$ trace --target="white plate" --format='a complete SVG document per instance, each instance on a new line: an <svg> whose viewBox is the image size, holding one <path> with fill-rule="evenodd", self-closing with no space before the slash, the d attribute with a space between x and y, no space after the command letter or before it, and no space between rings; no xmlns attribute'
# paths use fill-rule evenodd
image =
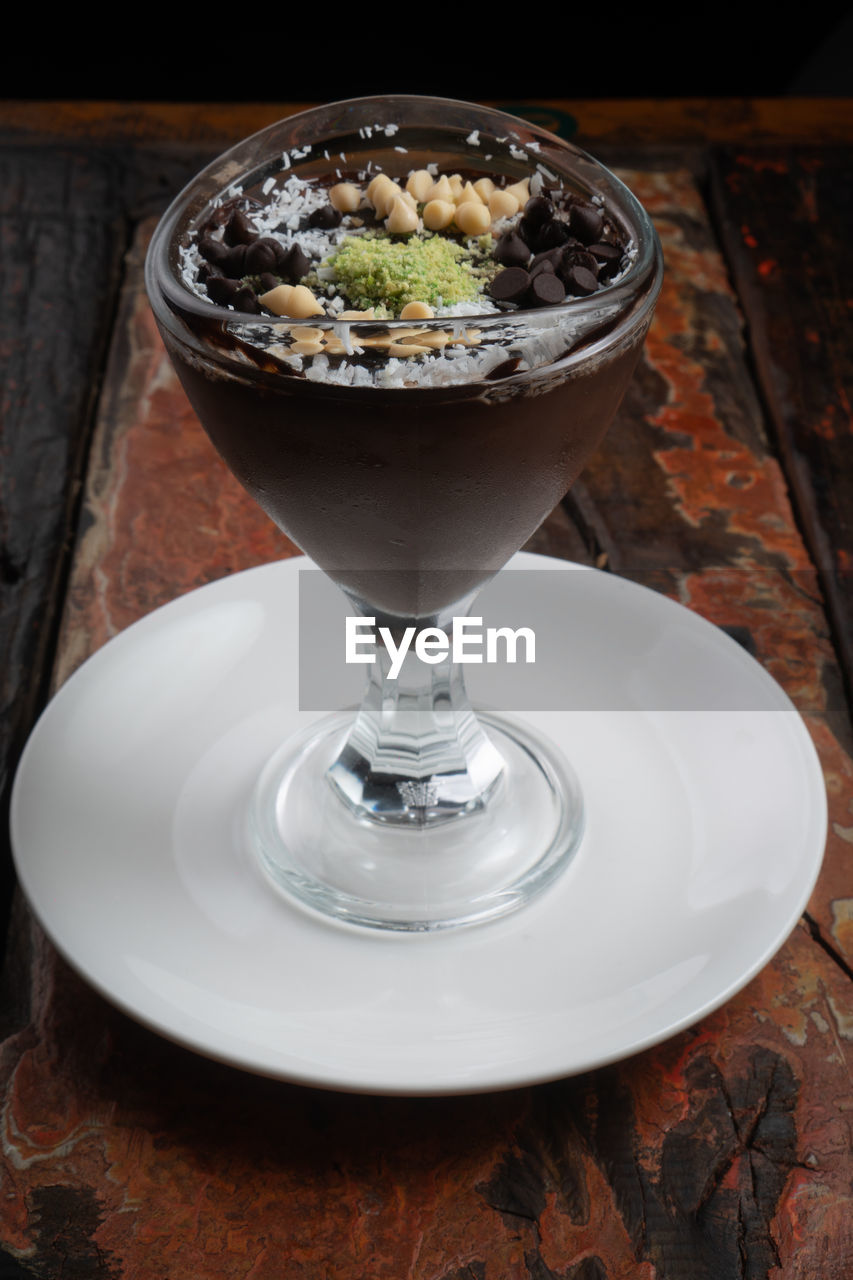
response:
<svg viewBox="0 0 853 1280"><path fill-rule="evenodd" d="M317 716L297 711L297 609L298 558L235 575L182 597L141 620L100 650L62 688L37 725L22 758L12 801L12 841L21 884L39 920L62 954L105 996L152 1029L204 1054L255 1072L323 1087L382 1093L442 1094L520 1086L590 1069L659 1042L719 1006L764 966L795 926L817 877L826 836L826 798L819 762L802 721L781 689L737 644L699 617L647 589L595 571L566 572L550 598L600 638L587 652L591 682L624 691L623 707L642 705L642 689L668 671L697 675L717 692L734 689L733 710L619 710L543 712L518 717L547 731L574 764L584 789L589 820L583 845L566 872L538 901L501 921L438 934L392 935L324 921L273 891L242 846L240 813L262 762L286 734ZM513 567L571 570L565 563L520 554Z"/></svg>

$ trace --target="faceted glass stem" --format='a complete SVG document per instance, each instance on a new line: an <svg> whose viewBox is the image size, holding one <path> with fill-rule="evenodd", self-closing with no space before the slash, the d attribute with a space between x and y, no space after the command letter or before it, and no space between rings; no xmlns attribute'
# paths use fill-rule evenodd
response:
<svg viewBox="0 0 853 1280"><path fill-rule="evenodd" d="M432 660L422 661L411 643L401 663L397 652L411 621L382 619L390 634L390 646L382 641L377 631L376 660L368 669L367 689L352 728L328 775L332 786L356 815L374 821L421 827L460 817L481 809L502 773L504 760L478 722L468 700L461 666L453 661L449 622L442 626L436 622Z"/></svg>

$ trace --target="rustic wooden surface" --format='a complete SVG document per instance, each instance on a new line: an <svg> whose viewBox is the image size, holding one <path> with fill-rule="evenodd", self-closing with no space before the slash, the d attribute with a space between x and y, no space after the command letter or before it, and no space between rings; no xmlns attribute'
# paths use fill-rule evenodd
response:
<svg viewBox="0 0 853 1280"><path fill-rule="evenodd" d="M641 369L603 449L530 546L646 581L730 630L786 688L806 719L824 765L831 810L826 862L805 916L777 956L738 996L690 1030L621 1064L546 1086L462 1099L402 1100L342 1096L255 1079L174 1047L109 1007L60 960L16 899L4 978L0 1143L0 1273L58 1277L246 1279L579 1280L846 1280L853 1271L851 1148L853 1021L853 765L840 601L823 592L850 543L833 496L846 492L850 423L838 415L852 341L842 332L807 359L796 340L844 295L817 283L847 249L787 235L778 217L762 223L782 275L769 281L737 243L747 204L755 226L764 176L772 172L778 207L803 187L802 157L767 170L739 135L737 151L695 149L667 159L630 147L630 181L654 216L664 244L668 275ZM19 136L0 153L16 176L2 208L3 354L7 369L4 447L12 461L2 498L7 571L3 640L10 658L11 762L55 648L54 687L93 650L149 609L205 581L291 551L222 468L188 409L162 351L141 288L139 268L147 221L193 155L169 148L51 147ZM850 187L827 181L821 191L822 229L841 214ZM798 373L779 392L774 343ZM606 137L622 149L636 111ZM806 255L812 288L790 285ZM28 348L17 323L24 317L41 343ZM53 231L49 268L35 238ZM835 414L831 441L820 428L827 405ZM50 628L64 606L58 646ZM47 288L56 263L64 284ZM75 480L86 478L78 513Z"/></svg>

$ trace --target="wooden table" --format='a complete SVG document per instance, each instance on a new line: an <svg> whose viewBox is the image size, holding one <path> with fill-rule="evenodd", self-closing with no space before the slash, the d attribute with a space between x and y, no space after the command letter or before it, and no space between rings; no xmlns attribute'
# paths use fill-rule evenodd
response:
<svg viewBox="0 0 853 1280"><path fill-rule="evenodd" d="M783 685L801 711L823 763L831 811L826 860L807 912L776 957L741 993L692 1029L617 1065L542 1086L465 1098L403 1099L338 1095L251 1077L174 1046L113 1009L60 960L14 894L2 996L0 1275L75 1278L239 1280L722 1280L853 1275L851 1120L853 1116L853 738L851 734L853 514L851 102L537 103L538 110L623 171L656 220L667 260L667 279L641 369L605 445L571 495L532 540L531 549L572 558L649 583L731 631ZM3 409L2 492L3 796L36 711L87 655L152 608L201 583L293 551L218 464L170 373L141 288L140 261L153 220L205 157L293 108L8 103L0 116Z"/></svg>

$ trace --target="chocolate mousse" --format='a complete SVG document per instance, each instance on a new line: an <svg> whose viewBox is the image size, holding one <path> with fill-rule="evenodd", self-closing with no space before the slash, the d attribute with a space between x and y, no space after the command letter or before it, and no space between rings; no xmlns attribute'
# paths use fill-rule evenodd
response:
<svg viewBox="0 0 853 1280"><path fill-rule="evenodd" d="M332 154L305 174L291 162L229 184L172 231L171 278L165 306L149 259L149 288L163 335L184 387L210 438L233 472L273 520L365 610L392 618L436 619L491 577L527 539L560 500L604 434L628 383L650 318L660 272L649 267L634 289L615 288L633 272L637 250L629 217L579 180L577 191L538 161L535 144L523 158L511 142L503 167L471 136L469 164L410 163L429 154L420 136L411 142L401 131L400 145L383 151L384 168Z"/></svg>

